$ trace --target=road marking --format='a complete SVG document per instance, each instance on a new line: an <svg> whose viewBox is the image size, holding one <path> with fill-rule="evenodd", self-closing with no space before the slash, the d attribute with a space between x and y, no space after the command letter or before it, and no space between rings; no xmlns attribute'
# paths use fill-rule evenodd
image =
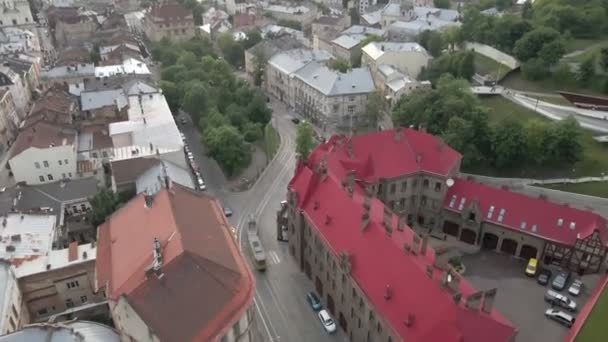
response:
<svg viewBox="0 0 608 342"><path fill-rule="evenodd" d="M269 251L269 255L274 263L277 264L281 263L280 262L280 258L276 252L274 251Z"/></svg>

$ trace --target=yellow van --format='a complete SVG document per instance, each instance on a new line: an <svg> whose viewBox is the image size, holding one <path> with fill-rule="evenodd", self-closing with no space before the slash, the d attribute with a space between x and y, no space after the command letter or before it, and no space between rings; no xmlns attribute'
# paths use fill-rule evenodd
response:
<svg viewBox="0 0 608 342"><path fill-rule="evenodd" d="M529 261L525 270L525 274L528 276L533 277L536 275L537 270L537 266L538 262L536 258L530 258Z"/></svg>

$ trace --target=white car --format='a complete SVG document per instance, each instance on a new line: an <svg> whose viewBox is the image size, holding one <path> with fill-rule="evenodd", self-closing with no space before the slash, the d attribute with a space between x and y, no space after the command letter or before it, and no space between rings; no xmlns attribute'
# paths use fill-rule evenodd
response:
<svg viewBox="0 0 608 342"><path fill-rule="evenodd" d="M197 183L200 190L206 190L206 186L202 178L201 177L197 177Z"/></svg>
<svg viewBox="0 0 608 342"><path fill-rule="evenodd" d="M184 133L180 133L181 138L184 143L186 141L186 137L185 137Z"/></svg>
<svg viewBox="0 0 608 342"><path fill-rule="evenodd" d="M336 331L336 327L335 323L326 310L323 310L319 311L318 316L319 319L323 325L324 329L329 333L333 333Z"/></svg>
<svg viewBox="0 0 608 342"><path fill-rule="evenodd" d="M577 304L566 296L552 290L548 290L545 296L545 300L553 305L559 306L572 312L576 311L577 307Z"/></svg>
<svg viewBox="0 0 608 342"><path fill-rule="evenodd" d="M583 287L583 282L579 279L575 279L569 288L568 291L571 295L576 296L577 296L580 294Z"/></svg>
<svg viewBox="0 0 608 342"><path fill-rule="evenodd" d="M192 152L187 152L187 156L189 160L194 160L194 158Z"/></svg>
<svg viewBox="0 0 608 342"><path fill-rule="evenodd" d="M571 327L575 322L576 318L562 311L554 309L547 309L545 313L546 317L568 327Z"/></svg>

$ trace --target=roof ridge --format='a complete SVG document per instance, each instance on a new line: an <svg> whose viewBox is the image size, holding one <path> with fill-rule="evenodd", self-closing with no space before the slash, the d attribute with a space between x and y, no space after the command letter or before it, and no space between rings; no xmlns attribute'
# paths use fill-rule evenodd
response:
<svg viewBox="0 0 608 342"><path fill-rule="evenodd" d="M185 251L181 254L185 257L189 257L192 261L198 265L212 278L230 290L230 292L234 294L239 292L238 290L230 286L233 284L228 284L219 277L216 276L216 273L209 270L207 266L211 265L219 268L225 271L231 275L229 276L235 276L240 279L241 275L242 274L229 268L206 257L204 257L188 250L183 250ZM197 263L198 259L205 262L205 264Z"/></svg>

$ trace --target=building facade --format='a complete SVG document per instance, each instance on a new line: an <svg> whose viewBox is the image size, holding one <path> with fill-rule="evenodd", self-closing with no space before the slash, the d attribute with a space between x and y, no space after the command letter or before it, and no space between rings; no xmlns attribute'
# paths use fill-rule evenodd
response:
<svg viewBox="0 0 608 342"><path fill-rule="evenodd" d="M93 16L77 15L78 16L62 18L57 21L54 33L55 37L55 41L57 45L62 47L71 46L77 46L92 41L99 26L97 21Z"/></svg>
<svg viewBox="0 0 608 342"><path fill-rule="evenodd" d="M362 53L361 64L369 66L375 79L377 79L378 67L383 64L392 66L399 71L413 78L417 78L423 68L427 67L432 58L423 47L416 43L379 42L372 42L362 48Z"/></svg>
<svg viewBox="0 0 608 342"><path fill-rule="evenodd" d="M77 316L81 319L98 317L107 314L107 305L104 305L105 299L103 292L96 293L94 290L96 247L92 244L79 245L74 241L65 249L53 250L45 257L23 262L16 268L16 272L24 301L32 322L46 322L53 316ZM100 306L95 310L91 310L96 304Z"/></svg>
<svg viewBox="0 0 608 342"><path fill-rule="evenodd" d="M292 21L300 24L303 31L310 30L313 22L318 16L318 12L316 7L312 7L301 5L286 6L284 5L271 5L264 8L264 11L268 13L274 18L278 20Z"/></svg>
<svg viewBox="0 0 608 342"><path fill-rule="evenodd" d="M25 0L11 0L3 2L0 15L0 27L23 26L33 26L35 25L30 8L29 2Z"/></svg>
<svg viewBox="0 0 608 342"><path fill-rule="evenodd" d="M201 193L168 181L165 188L154 195L139 194L120 210L112 215L99 229L99 240L96 284L99 289L104 289L108 294L113 321L123 340L152 341L233 341L257 342L258 338L253 300L254 290L253 276L239 251L231 229L217 201ZM205 225L205 237L201 236L200 224ZM126 222L148 223L123 226ZM130 279L138 279L135 285Z"/></svg>
<svg viewBox="0 0 608 342"><path fill-rule="evenodd" d="M18 126L20 122L19 116L18 116L11 92L6 90L0 90L0 143L4 146L10 146L13 142L17 134Z"/></svg>
<svg viewBox="0 0 608 342"><path fill-rule="evenodd" d="M431 209L440 212L441 206L432 209L431 201L436 199L441 203L442 195L448 191L442 180L458 170L461 155L447 147L435 151L437 140L425 133L405 130L377 132L377 139L362 136L350 138L335 136L315 150L306 161L301 161L288 187L287 212L287 223L289 250L304 273L310 278L328 310L351 341L417 341L428 342L458 340L464 336L482 341L516 341L516 329L493 308L496 289L477 291L443 261L437 258L434 250L428 246L429 234L419 234L406 223L406 217L411 214L413 221L418 220L418 212L413 211L424 199ZM397 206L399 193L405 193L416 200L406 203L405 216L396 215L390 206ZM402 158L394 158L396 151L401 151Z"/></svg>
<svg viewBox="0 0 608 342"><path fill-rule="evenodd" d="M23 298L15 274L14 269L9 262L2 260L0 262L0 288L2 291L2 299L0 299L0 313L2 314L0 317L0 334L3 335L13 332L29 322L29 316L24 308Z"/></svg>
<svg viewBox="0 0 608 342"><path fill-rule="evenodd" d="M175 41L181 41L191 39L195 34L194 18L192 12L176 2L164 2L156 5L152 6L146 11L144 19L144 30L147 37L152 41L158 41L165 37Z"/></svg>

